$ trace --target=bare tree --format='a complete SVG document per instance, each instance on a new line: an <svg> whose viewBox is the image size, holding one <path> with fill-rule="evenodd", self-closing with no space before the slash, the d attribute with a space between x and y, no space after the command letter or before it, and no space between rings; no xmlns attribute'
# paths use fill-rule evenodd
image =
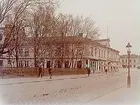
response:
<svg viewBox="0 0 140 105"><path fill-rule="evenodd" d="M19 23L23 23L21 22L22 20L21 16L22 17L24 12L29 5L30 1L31 0L23 0L19 2L15 2L19 4L17 5L16 5L13 7L13 9L11 5L9 8L10 10L12 8L12 12L11 10L11 15L9 12L8 17L3 16L3 19L1 20L5 20L5 23L4 23L6 27L5 26L4 35L4 40L2 46L0 48L0 53L3 54L8 53L8 52L13 50L15 48L14 44L15 46L15 40L17 39L15 39L17 35L16 33L15 35L15 31L18 26L19 28ZM11 1L7 2L8 3Z"/></svg>
<svg viewBox="0 0 140 105"><path fill-rule="evenodd" d="M82 59L84 55L84 52L88 44L86 42L86 38L87 40L89 39L94 40L99 37L99 31L97 27L95 26L95 22L92 21L89 17L85 18L77 16L78 17L74 17L71 15L66 15L60 14L59 24L60 23L58 30L59 31L59 35L61 38L61 44L59 44L60 46L60 51L57 52L61 53L59 55L59 57L62 65L64 62L64 58L71 58L71 63L72 67L73 67L77 66L75 65L78 59ZM68 45L66 39L72 40L71 44ZM66 47L64 46L70 46L70 51L65 49Z"/></svg>
<svg viewBox="0 0 140 105"><path fill-rule="evenodd" d="M0 24L2 24L2 23L9 14L9 13L12 9L13 6L16 1L17 0L1 0L0 3Z"/></svg>
<svg viewBox="0 0 140 105"><path fill-rule="evenodd" d="M50 40L49 41L49 45L47 42L48 40L46 39L50 37L55 34L51 34L54 33L54 27L55 23L54 12L54 8L51 3L50 1L50 7L48 3L45 8L45 6L43 6L43 7L39 5L34 11L30 11L31 17L29 21L30 21L28 25L29 31L31 32L29 32L31 36L30 39L31 37L31 42L33 46L34 46L32 50L34 55L34 66L37 67L39 59L40 61L42 57L43 59L45 54L45 53L49 46L50 46Z"/></svg>

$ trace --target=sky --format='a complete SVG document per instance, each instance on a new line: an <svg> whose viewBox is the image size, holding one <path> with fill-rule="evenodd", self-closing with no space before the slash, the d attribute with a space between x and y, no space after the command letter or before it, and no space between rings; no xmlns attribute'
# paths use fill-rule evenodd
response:
<svg viewBox="0 0 140 105"><path fill-rule="evenodd" d="M107 36L110 38L111 42L111 47L115 49L120 51L120 54L126 54L126 46L129 41L132 46L131 52L134 54L140 54L140 11L140 0L64 0L60 0L63 1L58 9L58 12L61 12L67 14L72 14L76 16L77 15L90 16L99 28L102 33L100 37L101 38L107 38ZM108 35L107 32L107 26L108 28Z"/></svg>

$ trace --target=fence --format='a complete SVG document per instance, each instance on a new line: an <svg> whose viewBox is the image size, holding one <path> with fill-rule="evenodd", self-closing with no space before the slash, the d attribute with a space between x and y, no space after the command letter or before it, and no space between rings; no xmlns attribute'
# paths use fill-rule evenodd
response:
<svg viewBox="0 0 140 105"><path fill-rule="evenodd" d="M3 76L37 76L38 74L38 68L6 68L2 70L0 70L0 75ZM65 69L59 68L52 68L52 74L55 75L59 75L57 76L62 75L74 75L83 74L87 74L87 70L85 68L81 69L74 68L70 69L72 68L63 68ZM45 76L49 75L48 74L48 70L49 69L45 68L42 70L42 74Z"/></svg>

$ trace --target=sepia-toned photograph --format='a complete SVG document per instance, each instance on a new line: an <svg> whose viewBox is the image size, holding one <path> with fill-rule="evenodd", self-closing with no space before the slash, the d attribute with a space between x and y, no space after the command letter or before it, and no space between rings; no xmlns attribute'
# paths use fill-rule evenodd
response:
<svg viewBox="0 0 140 105"><path fill-rule="evenodd" d="M140 0L0 0L0 105L140 105L140 28Z"/></svg>

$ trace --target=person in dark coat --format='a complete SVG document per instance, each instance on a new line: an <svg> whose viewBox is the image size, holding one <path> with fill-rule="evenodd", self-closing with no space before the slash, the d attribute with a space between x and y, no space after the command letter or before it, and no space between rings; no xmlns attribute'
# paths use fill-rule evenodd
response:
<svg viewBox="0 0 140 105"><path fill-rule="evenodd" d="M49 67L48 71L50 79L52 79L52 69L50 68Z"/></svg>
<svg viewBox="0 0 140 105"><path fill-rule="evenodd" d="M105 70L105 71L107 75L107 67Z"/></svg>
<svg viewBox="0 0 140 105"><path fill-rule="evenodd" d="M39 67L39 72L38 77L41 77L42 79L42 68L40 64Z"/></svg>
<svg viewBox="0 0 140 105"><path fill-rule="evenodd" d="M87 72L89 77L91 70L90 72L90 68L87 67Z"/></svg>

